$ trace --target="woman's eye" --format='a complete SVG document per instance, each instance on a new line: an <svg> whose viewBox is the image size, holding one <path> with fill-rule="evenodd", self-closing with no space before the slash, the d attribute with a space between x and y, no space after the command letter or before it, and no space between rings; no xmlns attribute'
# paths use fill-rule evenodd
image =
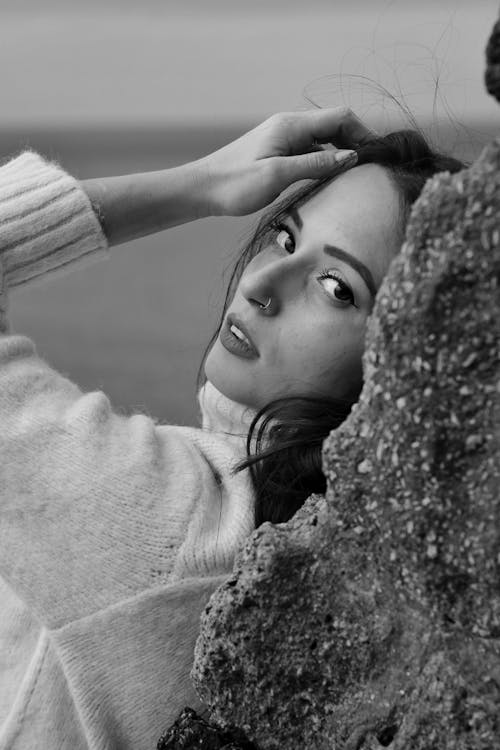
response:
<svg viewBox="0 0 500 750"><path fill-rule="evenodd" d="M329 279L332 283L328 285L332 291L330 292L335 298L341 302L346 302L356 307L353 293L350 287L340 278L333 272L324 270L320 273L319 279Z"/></svg>
<svg viewBox="0 0 500 750"><path fill-rule="evenodd" d="M295 248L295 243L293 237L291 233L286 227L282 225L278 225L275 229L277 233L275 239L276 243L288 252L292 252Z"/></svg>

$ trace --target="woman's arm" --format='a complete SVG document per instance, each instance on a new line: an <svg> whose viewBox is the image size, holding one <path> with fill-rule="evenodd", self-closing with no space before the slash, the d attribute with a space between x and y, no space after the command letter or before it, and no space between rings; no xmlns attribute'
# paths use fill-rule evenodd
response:
<svg viewBox="0 0 500 750"><path fill-rule="evenodd" d="M111 242L116 242L190 219L200 206L189 169L141 178L133 190L127 178L112 179L109 188L86 192L76 180L60 168L29 152L0 167L0 572L45 623L55 628L152 586L158 573L167 580L195 502L210 494L211 471L183 428L160 426L147 416L117 414L102 392L85 393L38 356L34 343L23 335L7 335L6 301L8 288L70 268L107 253L107 240L88 199L100 201L99 210L106 214ZM258 129L204 160L201 196L206 213L245 213L264 205L295 179L323 170L323 155L310 154L286 157L264 155L278 150L305 149L306 139L326 137L325 122L301 114L290 119L271 118L263 132ZM288 135L288 146L279 141ZM130 191L135 198L126 204Z"/></svg>
<svg viewBox="0 0 500 750"><path fill-rule="evenodd" d="M333 176L340 167L356 161L353 151L324 150L320 143L333 142L338 146L354 146L374 135L349 109L333 108L275 115L227 146L200 160L172 169L115 177L86 180L81 183L99 218L111 246L197 219L217 215L238 215L251 213L260 209L276 198L284 189L297 180Z"/></svg>
<svg viewBox="0 0 500 750"><path fill-rule="evenodd" d="M84 180L80 183L88 196L105 232L109 245L112 246L211 215L207 198L208 189L202 162L200 161L169 169L128 175Z"/></svg>

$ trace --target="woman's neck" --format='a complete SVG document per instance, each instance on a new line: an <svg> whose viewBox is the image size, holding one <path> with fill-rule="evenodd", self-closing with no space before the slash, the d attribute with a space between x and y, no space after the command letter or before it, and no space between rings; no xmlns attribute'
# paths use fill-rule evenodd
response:
<svg viewBox="0 0 500 750"><path fill-rule="evenodd" d="M253 418L257 412L253 409L230 399L215 387L208 379L198 392L198 401L201 414L201 427L207 430L228 433L246 438Z"/></svg>

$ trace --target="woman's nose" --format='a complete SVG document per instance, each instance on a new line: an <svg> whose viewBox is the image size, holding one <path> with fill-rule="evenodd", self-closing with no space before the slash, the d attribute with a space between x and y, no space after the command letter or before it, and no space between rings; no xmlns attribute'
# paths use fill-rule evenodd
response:
<svg viewBox="0 0 500 750"><path fill-rule="evenodd" d="M266 311L276 313L282 303L285 296L290 287L290 259L283 258L265 261L257 256L246 269L240 280L240 292L248 301L263 308L267 303ZM288 259L288 264L284 264Z"/></svg>

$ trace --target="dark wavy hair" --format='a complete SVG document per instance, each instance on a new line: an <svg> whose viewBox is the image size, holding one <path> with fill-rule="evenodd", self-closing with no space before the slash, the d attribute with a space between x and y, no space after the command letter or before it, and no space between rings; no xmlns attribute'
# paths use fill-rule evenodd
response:
<svg viewBox="0 0 500 750"><path fill-rule="evenodd" d="M246 445L247 457L233 468L233 474L249 468L255 492L255 527L266 521L280 523L289 520L311 493L325 493L326 481L322 471L322 445L326 437L346 419L359 395L360 390L353 401L305 396L282 397L269 402L257 412L250 426ZM386 168L400 196L399 230L402 243L412 205L419 196L428 178L437 173L446 171L452 173L462 170L467 164L433 149L420 130L404 129L370 139L357 148L358 165L373 163ZM218 335L244 269L266 244L266 239L273 227L290 208L300 206L333 178L329 177L303 186L272 206L261 218L253 234L240 253L230 277L220 322L204 353L197 377L198 390L205 382L204 365L209 352ZM251 447L257 425L262 418L255 440L255 453L251 454Z"/></svg>

